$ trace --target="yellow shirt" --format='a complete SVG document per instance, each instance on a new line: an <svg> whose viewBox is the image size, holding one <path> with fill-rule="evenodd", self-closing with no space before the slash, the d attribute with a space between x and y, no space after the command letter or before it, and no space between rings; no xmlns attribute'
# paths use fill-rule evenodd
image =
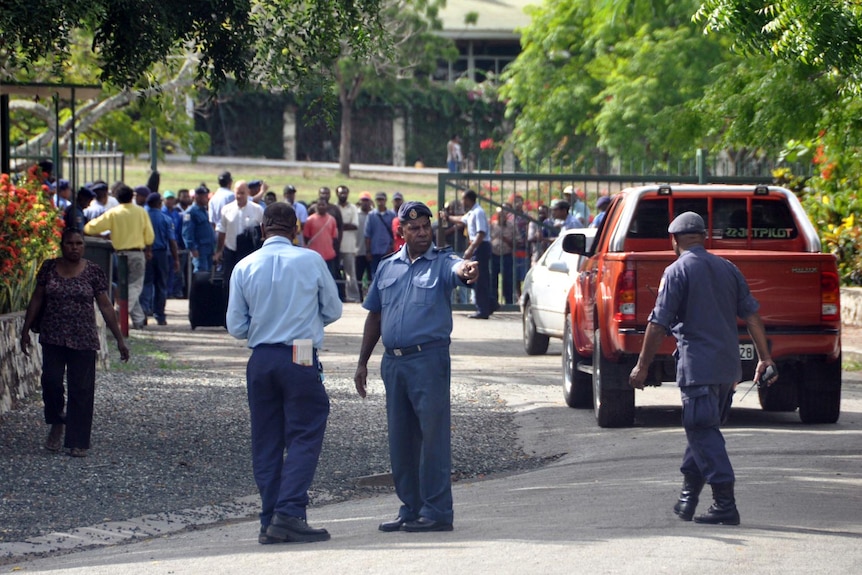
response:
<svg viewBox="0 0 862 575"><path fill-rule="evenodd" d="M114 249L118 251L126 250L143 249L154 242L154 232L150 218L144 209L132 203L121 203L120 205L107 211L103 214L87 223L84 229L86 235L97 235L106 231L111 231L111 239Z"/></svg>

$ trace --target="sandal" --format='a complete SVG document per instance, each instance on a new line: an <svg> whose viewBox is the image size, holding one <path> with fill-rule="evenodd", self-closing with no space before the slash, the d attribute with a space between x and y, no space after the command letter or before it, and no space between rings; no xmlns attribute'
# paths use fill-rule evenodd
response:
<svg viewBox="0 0 862 575"><path fill-rule="evenodd" d="M50 451L55 452L59 451L62 446L62 440L64 432L64 424L52 424L51 429L45 443L45 448Z"/></svg>
<svg viewBox="0 0 862 575"><path fill-rule="evenodd" d="M87 452L88 450L84 448L71 448L68 454L72 457L85 457L87 456Z"/></svg>

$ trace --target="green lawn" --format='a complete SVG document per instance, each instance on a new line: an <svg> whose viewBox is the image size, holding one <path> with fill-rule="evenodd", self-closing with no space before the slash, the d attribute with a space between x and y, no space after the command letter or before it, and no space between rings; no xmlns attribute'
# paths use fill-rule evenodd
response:
<svg viewBox="0 0 862 575"><path fill-rule="evenodd" d="M317 198L317 189L327 185L333 192L333 202L335 188L342 183L351 189L350 200L356 201L361 191L377 192L384 191L391 197L394 192L399 191L404 195L406 200L431 201L435 204L437 197L436 174L432 172L422 176L382 175L380 180L363 177L346 178L334 170L312 169L297 169L245 166L226 160L224 168L230 171L235 181L242 179L248 180L263 179L281 200L284 185L291 184L297 188L297 199L308 202ZM213 191L217 188L217 176L223 170L210 164L182 163L160 163L158 169L160 176L160 191L187 188L191 190L203 182ZM133 187L145 184L150 172L150 162L126 158L125 182Z"/></svg>

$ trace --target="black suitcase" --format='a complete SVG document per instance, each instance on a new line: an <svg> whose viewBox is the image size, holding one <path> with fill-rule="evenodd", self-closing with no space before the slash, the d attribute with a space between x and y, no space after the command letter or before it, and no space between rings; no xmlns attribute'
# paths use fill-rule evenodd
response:
<svg viewBox="0 0 862 575"><path fill-rule="evenodd" d="M225 327L226 303L223 291L223 276L220 269L212 271L201 271L193 274L189 292L189 319L192 331L197 327Z"/></svg>

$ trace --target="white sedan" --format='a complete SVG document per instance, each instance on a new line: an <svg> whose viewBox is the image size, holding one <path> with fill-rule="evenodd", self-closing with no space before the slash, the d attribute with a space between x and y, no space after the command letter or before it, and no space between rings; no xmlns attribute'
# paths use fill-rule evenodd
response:
<svg viewBox="0 0 862 575"><path fill-rule="evenodd" d="M565 252L562 247L562 241L565 236L572 233L585 234L588 250L595 236L596 229L584 228L564 231L548 248L536 263L527 273L524 281L520 303L522 314L524 347L527 355L540 355L547 352L550 337L562 338L564 334L565 312L568 293L577 276L582 256Z"/></svg>

